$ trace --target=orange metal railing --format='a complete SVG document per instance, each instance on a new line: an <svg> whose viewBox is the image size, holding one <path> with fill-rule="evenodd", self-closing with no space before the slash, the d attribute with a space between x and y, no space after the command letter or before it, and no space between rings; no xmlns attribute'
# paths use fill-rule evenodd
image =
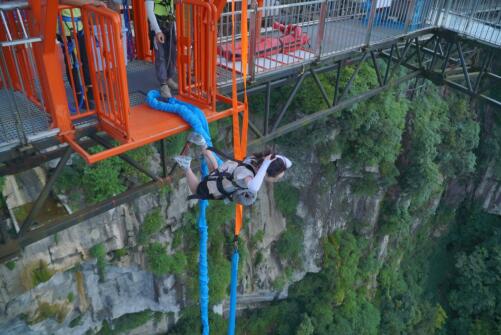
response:
<svg viewBox="0 0 501 335"><path fill-rule="evenodd" d="M184 0L176 6L176 18L178 47L179 96L184 99L204 106L211 106L213 110L216 110L216 44L217 38L216 25L217 19L216 15L217 11L216 7L211 3L198 0Z"/></svg>
<svg viewBox="0 0 501 335"><path fill-rule="evenodd" d="M29 25L27 20L26 9L13 8L12 10L0 10L0 42L2 42L2 51L3 55L0 64L0 69L9 79L10 83L6 81L1 83L0 87L13 86L8 88L21 92L29 99L38 106L41 106L43 101L37 89L36 71L31 48L32 42L36 42L34 38L30 38Z"/></svg>
<svg viewBox="0 0 501 335"><path fill-rule="evenodd" d="M66 90L69 100L70 120L75 121L96 114L93 105L91 87L90 70L87 51L85 49L86 43L83 28L83 24L79 9L73 8L69 6L60 6L58 12L58 20L57 39L61 48L61 54L62 61L65 65L66 78L70 88Z"/></svg>
<svg viewBox="0 0 501 335"><path fill-rule="evenodd" d="M127 78L124 59L120 15L105 8L86 6L82 10L82 16L87 56L88 56L93 95L95 100L97 115L102 129L112 135L116 140L129 141L129 98Z"/></svg>

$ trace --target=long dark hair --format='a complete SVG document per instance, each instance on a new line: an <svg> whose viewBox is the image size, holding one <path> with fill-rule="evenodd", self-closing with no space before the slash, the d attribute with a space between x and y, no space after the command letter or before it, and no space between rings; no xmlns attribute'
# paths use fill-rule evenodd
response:
<svg viewBox="0 0 501 335"><path fill-rule="evenodd" d="M271 163L267 170L267 175L270 177L276 177L287 169L285 162L281 159L274 159ZM261 152L254 153L250 155L252 165L256 172L263 163L265 157L273 153L271 149L268 149Z"/></svg>

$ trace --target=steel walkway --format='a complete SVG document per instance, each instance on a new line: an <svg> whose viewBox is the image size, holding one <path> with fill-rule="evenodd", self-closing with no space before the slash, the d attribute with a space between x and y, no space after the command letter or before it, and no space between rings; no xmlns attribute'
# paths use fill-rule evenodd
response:
<svg viewBox="0 0 501 335"><path fill-rule="evenodd" d="M412 34L425 34L434 29L440 28L458 33L462 36L497 47L501 46L501 6L494 0L473 1L455 0L448 2L449 6L443 6L444 2L440 0L393 1L393 5L387 8L370 5L370 1L323 0L319 1L304 1L261 8L249 9L250 43L250 50L255 52L249 55L249 79L258 81L262 78L269 76L277 77L291 69L315 62L349 54L386 41L394 41ZM6 89L4 84L0 92L0 153L10 150L14 147L22 145L44 138L54 137L57 133L57 129L50 129L51 121L42 104L36 105L19 92ZM285 35L272 27L275 22L300 27L308 42L293 51L280 51L262 56L252 47L259 38L276 40ZM157 87L153 66L149 63L134 60L127 67L131 106L144 102L144 95L148 90ZM222 56L218 56L217 79L219 88L224 90L231 82L231 61ZM222 47L228 40L232 18L231 13L223 13L219 24L218 46ZM3 50L11 47L8 41L1 43L1 60L5 62ZM6 83L6 73L1 73L1 82ZM240 66L238 62L234 65L238 70ZM235 12L237 22L240 14Z"/></svg>

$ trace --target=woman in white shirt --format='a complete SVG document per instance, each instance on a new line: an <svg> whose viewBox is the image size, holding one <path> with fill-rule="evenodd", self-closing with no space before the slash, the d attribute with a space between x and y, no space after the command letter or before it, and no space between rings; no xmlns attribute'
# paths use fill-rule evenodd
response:
<svg viewBox="0 0 501 335"><path fill-rule="evenodd" d="M179 156L175 157L176 161L186 173L189 188L193 195L188 199L208 199L234 201L242 204L248 206L254 203L264 180L271 182L275 182L281 179L284 175L286 170L292 166L291 161L284 156L278 155L273 155L269 152L256 153L247 157L242 161L228 160L219 166L212 152L208 149L204 139L198 133L191 133L187 140L199 146L200 146L209 168L210 173L200 181L190 167L191 161L191 156Z"/></svg>

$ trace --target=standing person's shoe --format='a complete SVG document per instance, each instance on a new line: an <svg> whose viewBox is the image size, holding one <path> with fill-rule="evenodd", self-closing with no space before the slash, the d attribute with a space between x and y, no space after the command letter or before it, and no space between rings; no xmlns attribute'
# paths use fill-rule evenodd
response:
<svg viewBox="0 0 501 335"><path fill-rule="evenodd" d="M192 158L190 156L178 155L180 156L175 156L174 159L181 168L185 171L189 169L190 167L191 162Z"/></svg>
<svg viewBox="0 0 501 335"><path fill-rule="evenodd" d="M172 95L168 84L162 84L160 88L160 93L161 97L166 98L164 99L172 98Z"/></svg>
<svg viewBox="0 0 501 335"><path fill-rule="evenodd" d="M207 148L207 144L203 136L196 132L191 132L188 136L187 141L196 145L202 148L202 149L206 149Z"/></svg>
<svg viewBox="0 0 501 335"><path fill-rule="evenodd" d="M168 85L170 89L174 90L178 90L178 83L177 83L173 80L175 79L169 78L167 82L167 86Z"/></svg>

